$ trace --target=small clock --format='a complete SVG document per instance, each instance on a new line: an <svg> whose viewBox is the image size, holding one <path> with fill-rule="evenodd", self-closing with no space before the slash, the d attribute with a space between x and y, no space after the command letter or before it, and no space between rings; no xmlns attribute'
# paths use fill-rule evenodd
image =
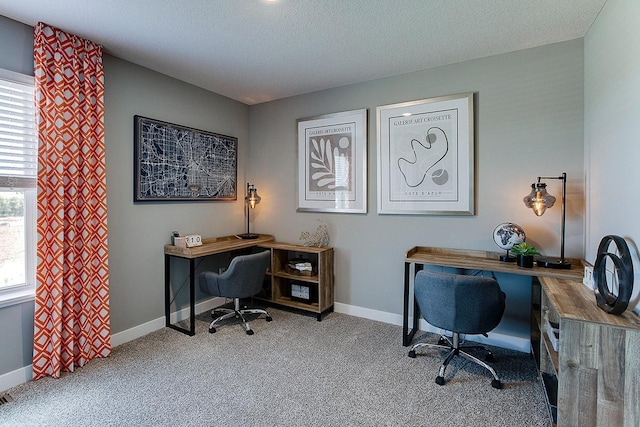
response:
<svg viewBox="0 0 640 427"><path fill-rule="evenodd" d="M186 237L185 235L186 242L186 246L189 247L201 246L202 244L202 240L201 235L187 235Z"/></svg>

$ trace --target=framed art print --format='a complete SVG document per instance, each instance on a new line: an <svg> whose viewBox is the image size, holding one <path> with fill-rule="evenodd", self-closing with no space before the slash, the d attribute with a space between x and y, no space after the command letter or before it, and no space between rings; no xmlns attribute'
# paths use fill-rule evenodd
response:
<svg viewBox="0 0 640 427"><path fill-rule="evenodd" d="M383 214L475 215L474 194L474 155L473 92L401 103L377 107L378 177L378 213Z"/></svg>
<svg viewBox="0 0 640 427"><path fill-rule="evenodd" d="M169 123L136 115L134 121L134 202L237 200L237 138Z"/></svg>
<svg viewBox="0 0 640 427"><path fill-rule="evenodd" d="M367 213L367 109L361 109L301 119L297 120L298 150L298 212L311 211L316 212Z"/></svg>

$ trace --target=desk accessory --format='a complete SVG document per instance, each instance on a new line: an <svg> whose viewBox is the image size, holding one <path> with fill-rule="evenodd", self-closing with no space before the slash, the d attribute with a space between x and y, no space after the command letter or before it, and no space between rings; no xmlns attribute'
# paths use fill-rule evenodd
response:
<svg viewBox="0 0 640 427"><path fill-rule="evenodd" d="M304 240L304 246L328 247L330 240L326 224L321 219L316 220L320 223L315 231L311 232L303 231L300 236L300 240Z"/></svg>
<svg viewBox="0 0 640 427"><path fill-rule="evenodd" d="M247 183L247 195L244 200L246 205L247 231L246 233L237 236L243 239L256 239L259 235L250 233L250 209L254 209L256 205L261 202L261 197L257 193L257 188L252 184Z"/></svg>
<svg viewBox="0 0 640 427"><path fill-rule="evenodd" d="M179 248L186 248L187 246L186 241L186 237L182 236L177 236L173 237L173 245L174 245Z"/></svg>
<svg viewBox="0 0 640 427"><path fill-rule="evenodd" d="M532 268L533 266L534 256L540 253L537 248L532 245L523 242L517 244L513 246L512 251L517 257L517 262L518 266L528 268Z"/></svg>
<svg viewBox="0 0 640 427"><path fill-rule="evenodd" d="M554 205L556 198L547 192L545 183L541 182L541 180L555 179L562 180L562 210L561 233L561 256L559 260L555 259L541 258L537 260L537 265L541 267L560 269L571 269L571 263L565 260L564 252L565 240L566 210L566 173L563 172L561 176L557 177L537 177L537 183L531 184L532 191L522 199L525 205L533 210L536 216L542 216L546 210Z"/></svg>
<svg viewBox="0 0 640 427"><path fill-rule="evenodd" d="M515 223L508 222L497 225L493 232L493 239L497 246L506 251L505 255L500 256L500 261L507 262L513 262L517 259L509 254L514 245L525 242L526 236L524 229Z"/></svg>
<svg viewBox="0 0 640 427"><path fill-rule="evenodd" d="M202 240L201 235L197 235L193 234L194 235L189 235L185 236L186 246L187 247L192 247L201 246L202 244Z"/></svg>
<svg viewBox="0 0 640 427"><path fill-rule="evenodd" d="M627 308L632 295L634 278L633 265L629 249L624 239L620 236L608 235L601 240L598 248L598 252L594 267L595 293L597 304L601 309L610 314L622 314ZM609 278L618 286L618 296L611 291L612 287L609 284ZM609 250L612 245L616 248L612 251Z"/></svg>

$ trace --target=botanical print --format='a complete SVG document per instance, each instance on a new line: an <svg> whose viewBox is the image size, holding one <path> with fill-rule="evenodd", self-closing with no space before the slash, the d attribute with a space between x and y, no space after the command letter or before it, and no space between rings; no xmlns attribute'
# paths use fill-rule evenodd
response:
<svg viewBox="0 0 640 427"><path fill-rule="evenodd" d="M307 166L306 200L333 200L337 197L343 200L351 200L355 199L354 184L355 165L353 161L355 154L354 134L355 128L355 123L347 123L328 127L310 128L306 131Z"/></svg>
<svg viewBox="0 0 640 427"><path fill-rule="evenodd" d="M367 109L360 109L311 117L297 120L298 132L298 181L297 185L298 201L298 211L349 213L366 213L367 159Z"/></svg>

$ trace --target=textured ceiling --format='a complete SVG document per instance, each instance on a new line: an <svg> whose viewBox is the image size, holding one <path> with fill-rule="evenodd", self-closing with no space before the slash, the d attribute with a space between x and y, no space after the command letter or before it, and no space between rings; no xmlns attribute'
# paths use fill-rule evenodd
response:
<svg viewBox="0 0 640 427"><path fill-rule="evenodd" d="M39 20L104 45L107 53L248 104L253 104L310 92L583 37L607 0L279 0L271 2L258 0L0 0L0 15L34 26Z"/></svg>

